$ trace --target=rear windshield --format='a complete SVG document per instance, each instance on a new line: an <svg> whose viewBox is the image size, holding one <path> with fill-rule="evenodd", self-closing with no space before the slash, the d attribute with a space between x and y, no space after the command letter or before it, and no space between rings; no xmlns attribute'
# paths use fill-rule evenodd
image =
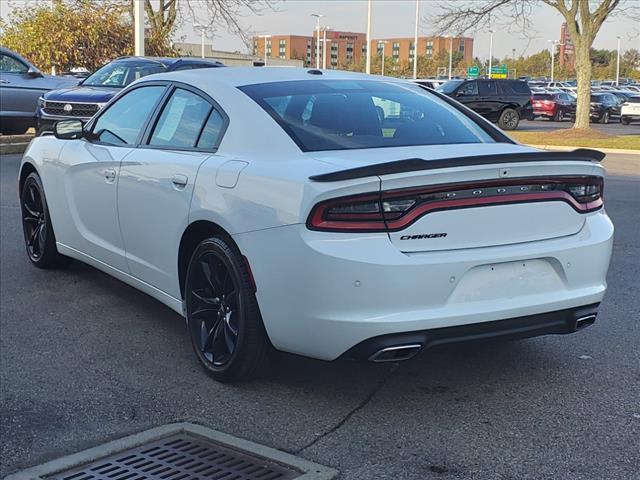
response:
<svg viewBox="0 0 640 480"><path fill-rule="evenodd" d="M551 100L553 99L553 95L549 94L537 93L533 95L533 99L536 100Z"/></svg>
<svg viewBox="0 0 640 480"><path fill-rule="evenodd" d="M427 145L495 142L490 136L470 118L434 95L412 85L407 87L382 81L318 80L304 80L250 85L239 88L274 118L303 151L337 150Z"/></svg>

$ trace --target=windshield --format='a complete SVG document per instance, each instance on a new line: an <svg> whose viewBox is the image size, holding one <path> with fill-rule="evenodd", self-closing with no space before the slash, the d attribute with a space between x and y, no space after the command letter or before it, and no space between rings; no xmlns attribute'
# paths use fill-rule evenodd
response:
<svg viewBox="0 0 640 480"><path fill-rule="evenodd" d="M451 80L438 87L436 90L443 93L448 94L452 93L458 86L462 84L464 80Z"/></svg>
<svg viewBox="0 0 640 480"><path fill-rule="evenodd" d="M83 82L82 86L89 86L112 87L121 88L144 76L162 72L167 69L163 64L156 62L148 62L116 61L108 64L101 68L91 75Z"/></svg>
<svg viewBox="0 0 640 480"><path fill-rule="evenodd" d="M274 118L303 151L336 150L426 145L493 142L492 138L472 119L426 90L381 81L319 80L306 80L249 85L240 88Z"/></svg>

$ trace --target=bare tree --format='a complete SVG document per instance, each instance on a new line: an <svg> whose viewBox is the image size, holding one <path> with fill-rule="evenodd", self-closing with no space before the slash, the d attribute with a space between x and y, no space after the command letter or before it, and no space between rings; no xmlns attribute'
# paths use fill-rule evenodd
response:
<svg viewBox="0 0 640 480"><path fill-rule="evenodd" d="M440 30L459 33L498 23L506 23L510 32L516 26L528 33L533 31L530 14L536 6L545 5L554 9L561 14L567 24L569 33L575 50L575 65L577 80L577 110L574 128L589 128L591 67L590 51L596 36L605 20L614 14L624 11L628 16L638 17L637 0L502 0L464 1L456 0L444 4L436 15L430 19Z"/></svg>
<svg viewBox="0 0 640 480"><path fill-rule="evenodd" d="M214 31L216 27L225 28L230 32L239 36L245 44L249 45L249 34L240 22L243 17L250 15L259 15L264 9L272 8L276 2L271 0L143 0L145 11L149 24L152 37L158 42L164 42L168 43L180 19L196 22L203 26L206 30ZM133 0L129 0L131 5L131 14L133 18Z"/></svg>

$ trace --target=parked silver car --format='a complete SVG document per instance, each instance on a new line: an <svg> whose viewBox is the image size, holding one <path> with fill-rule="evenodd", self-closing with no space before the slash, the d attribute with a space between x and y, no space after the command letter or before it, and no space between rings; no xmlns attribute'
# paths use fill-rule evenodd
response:
<svg viewBox="0 0 640 480"><path fill-rule="evenodd" d="M25 59L16 53L0 46L0 134L23 134L31 127L36 127L36 111L38 99L46 92L50 90L71 87L77 85L80 79L69 76L56 76L46 75Z"/></svg>

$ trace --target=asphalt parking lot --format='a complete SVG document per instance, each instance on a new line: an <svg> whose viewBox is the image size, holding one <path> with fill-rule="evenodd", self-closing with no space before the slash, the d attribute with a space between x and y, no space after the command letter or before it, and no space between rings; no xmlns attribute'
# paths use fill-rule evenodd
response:
<svg viewBox="0 0 640 480"><path fill-rule="evenodd" d="M518 126L517 131L552 131L560 129L567 129L573 127L573 121L567 121L557 122L544 119L537 119L532 121L526 120L522 120ZM610 135L640 135L640 123L636 122L629 125L623 125L617 119L608 124L591 123L591 127L597 130Z"/></svg>
<svg viewBox="0 0 640 480"><path fill-rule="evenodd" d="M88 266L75 262L65 271L40 271L30 265L24 252L16 190L19 155L0 158L0 302L1 456L0 476L134 432L175 421L190 421L293 453L340 470L340 479L498 479L627 480L640 479L640 257L640 176L611 177L606 186L606 207L616 226L614 257L609 274L609 290L596 325L571 336L552 336L516 342L457 347L429 353L397 366L360 363L326 363L285 355L280 356L270 377L236 387L213 383L200 368L190 346L183 320L149 297Z"/></svg>

